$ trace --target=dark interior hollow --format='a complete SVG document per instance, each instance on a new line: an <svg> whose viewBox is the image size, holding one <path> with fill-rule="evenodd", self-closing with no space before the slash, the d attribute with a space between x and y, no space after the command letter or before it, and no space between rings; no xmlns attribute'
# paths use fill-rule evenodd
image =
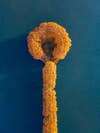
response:
<svg viewBox="0 0 100 133"><path fill-rule="evenodd" d="M53 51L56 46L56 45L53 38L51 38L44 40L42 43L42 48L46 56L49 60L53 60Z"/></svg>

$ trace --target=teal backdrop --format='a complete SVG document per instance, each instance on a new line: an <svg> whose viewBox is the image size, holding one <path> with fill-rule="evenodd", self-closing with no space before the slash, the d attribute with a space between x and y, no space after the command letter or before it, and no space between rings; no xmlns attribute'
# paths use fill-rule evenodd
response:
<svg viewBox="0 0 100 133"><path fill-rule="evenodd" d="M42 133L42 69L44 65L41 61L37 61L33 59L29 54L27 48L27 43L26 39L29 32L36 26L45 21L54 21L60 24L66 28L69 33L72 40L72 47L66 59L60 62L57 66L57 76L58 76L56 89L57 93L58 109L58 125L59 133L100 133L100 31L99 33L100 25L100 0L0 0L0 133Z"/></svg>

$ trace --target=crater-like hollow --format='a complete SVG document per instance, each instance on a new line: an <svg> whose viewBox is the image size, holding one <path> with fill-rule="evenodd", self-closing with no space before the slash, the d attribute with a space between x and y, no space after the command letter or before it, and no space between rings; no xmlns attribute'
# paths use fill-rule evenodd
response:
<svg viewBox="0 0 100 133"><path fill-rule="evenodd" d="M53 61L54 60L53 53L55 46L56 48L56 42L55 44L54 38L49 38L43 41L42 42L42 48L46 56L47 59L48 57L48 60L52 60Z"/></svg>

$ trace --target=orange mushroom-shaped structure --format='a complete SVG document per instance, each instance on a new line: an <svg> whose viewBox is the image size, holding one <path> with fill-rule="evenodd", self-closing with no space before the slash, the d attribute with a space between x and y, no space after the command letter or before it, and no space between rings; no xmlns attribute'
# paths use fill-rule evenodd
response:
<svg viewBox="0 0 100 133"><path fill-rule="evenodd" d="M45 64L44 68L43 69L43 118L43 133L58 133L57 124L57 110L56 93L55 89L56 81L56 65L58 61L64 59L68 52L71 46L71 40L68 35L68 34L65 29L61 26L53 22L44 22L46 23L42 23L32 31L29 34L27 39L28 43L28 48L30 53L33 57L34 59L38 59L43 61Z"/></svg>

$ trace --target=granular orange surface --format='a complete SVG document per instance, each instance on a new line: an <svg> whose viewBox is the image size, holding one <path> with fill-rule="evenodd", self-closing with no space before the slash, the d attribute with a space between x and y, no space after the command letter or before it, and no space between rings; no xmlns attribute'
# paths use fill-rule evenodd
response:
<svg viewBox="0 0 100 133"><path fill-rule="evenodd" d="M45 65L43 69L43 113L42 113L44 118L43 119L43 133L58 133L57 124L57 110L56 93L55 89L56 83L56 63L60 60L64 59L68 52L71 46L71 40L68 35L68 34L65 29L61 26L53 22L44 22L46 23L42 23L32 31L30 32L27 41L28 39L28 48L30 53L33 57L33 58L41 60L45 63Z"/></svg>

